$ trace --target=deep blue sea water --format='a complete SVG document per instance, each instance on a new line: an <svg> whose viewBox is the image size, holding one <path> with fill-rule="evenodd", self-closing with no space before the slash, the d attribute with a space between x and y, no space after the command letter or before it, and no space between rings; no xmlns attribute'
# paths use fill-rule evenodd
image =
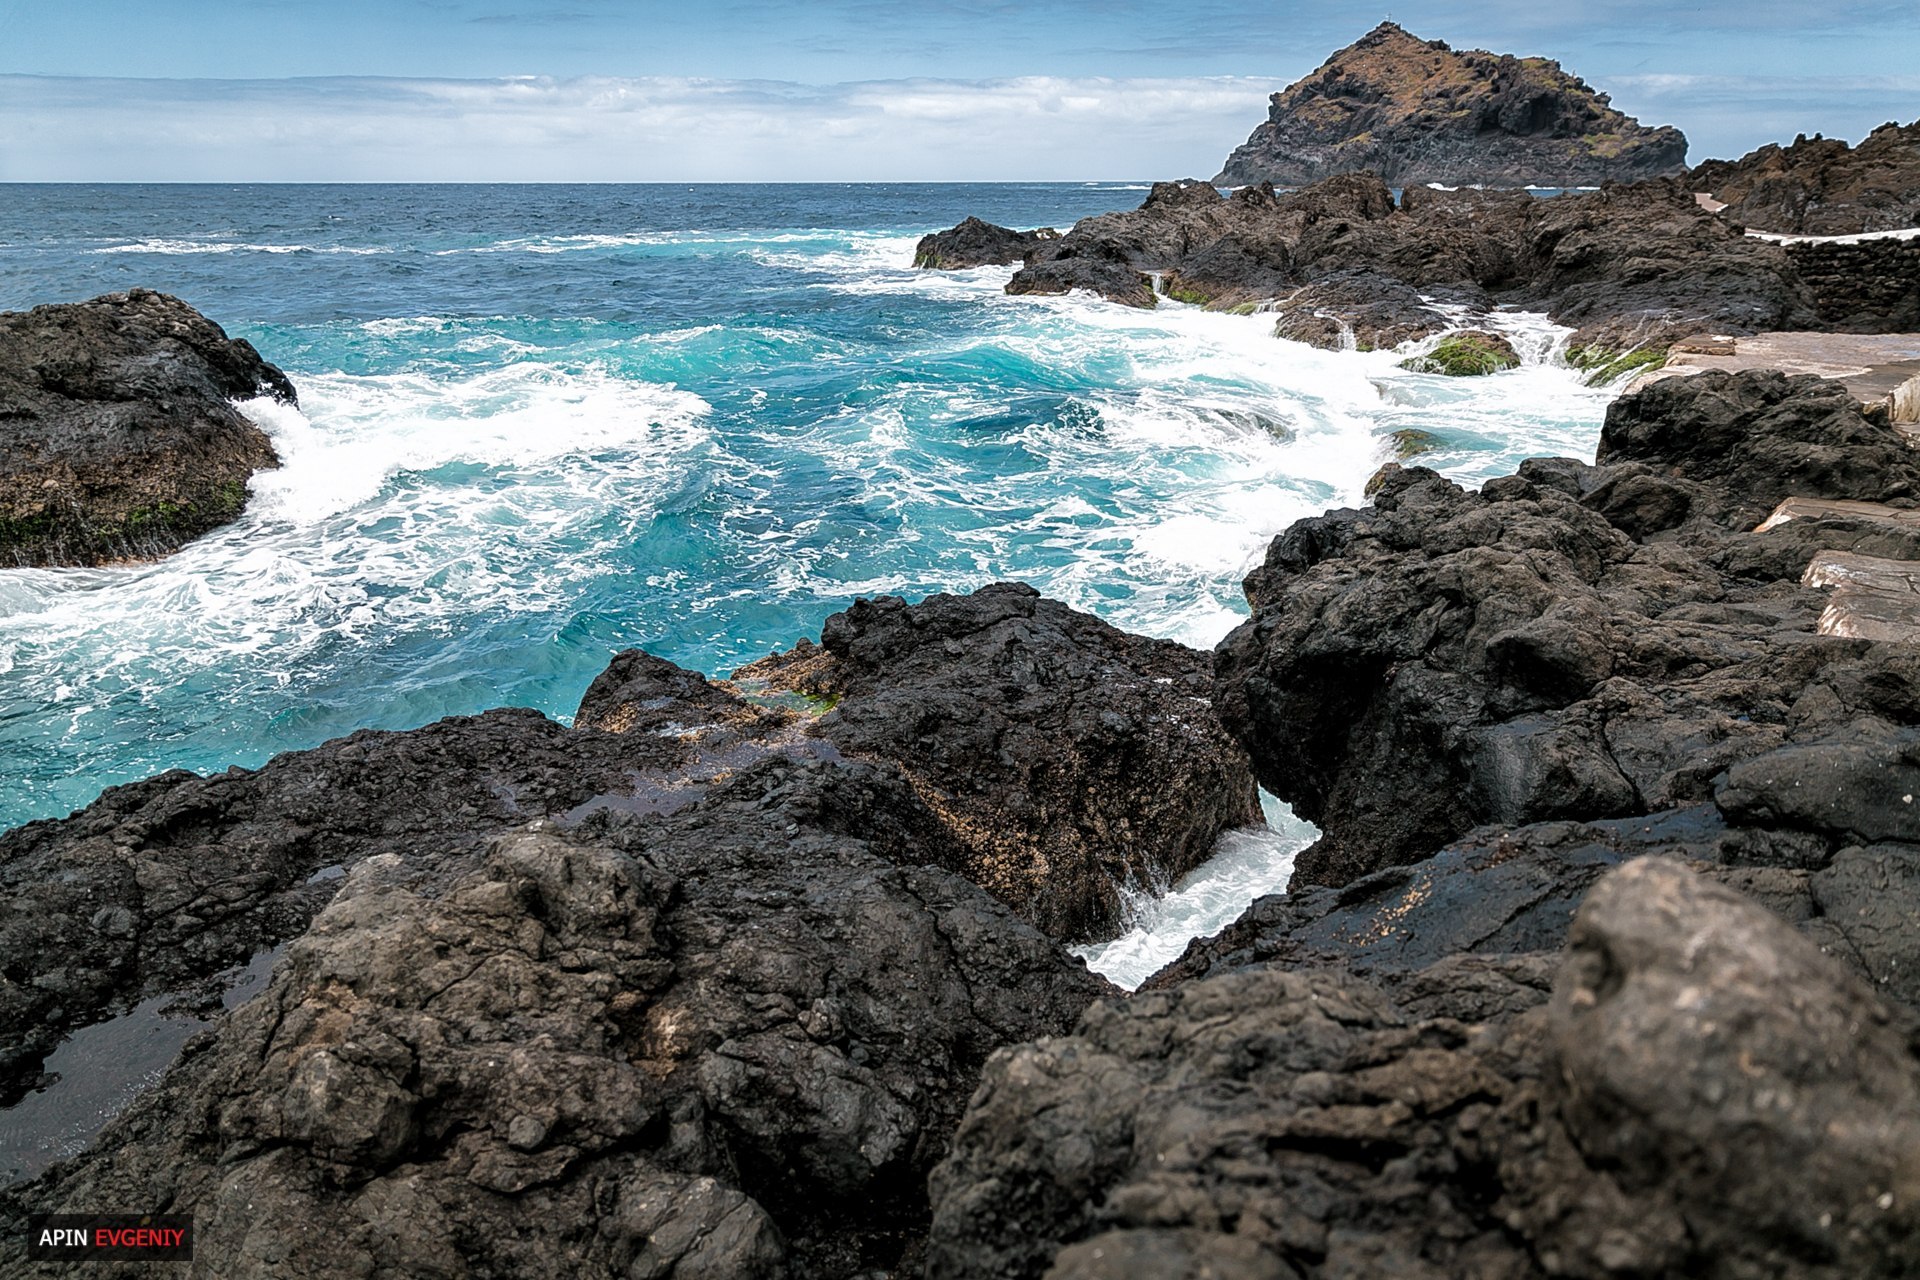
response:
<svg viewBox="0 0 1920 1280"><path fill-rule="evenodd" d="M936 274L910 268L914 239L973 213L1011 226L1056 225L1140 201L1145 185L539 186L0 186L0 310L145 285L182 295L291 374L301 407L249 406L277 442L286 466L255 478L248 516L158 565L0 574L0 822L66 814L109 785L177 766L213 771L368 726L398 728L512 703L566 717L613 650L636 645L713 674L792 642L859 595L962 590L1018 577L1126 628L1211 645L1245 613L1238 579L1288 521L1357 497L1398 427L1421 426L1448 443L1427 461L1468 482L1504 472L1533 452L1591 453L1606 400L1552 360L1557 333L1537 317L1506 317L1530 363L1492 378L1452 381L1398 370L1393 353L1323 353L1272 338L1266 318L1216 315L1171 302L1145 313L1086 298L1007 298L1008 267Z"/></svg>

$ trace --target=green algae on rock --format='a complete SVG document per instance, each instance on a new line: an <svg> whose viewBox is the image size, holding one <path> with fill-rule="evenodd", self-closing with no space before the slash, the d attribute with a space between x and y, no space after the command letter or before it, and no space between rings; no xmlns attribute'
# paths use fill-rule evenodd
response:
<svg viewBox="0 0 1920 1280"><path fill-rule="evenodd" d="M1483 376L1519 366L1519 357L1509 341L1500 335L1478 330L1469 330L1450 335L1442 339L1430 352L1412 357L1402 362L1401 367L1412 371L1454 376Z"/></svg>

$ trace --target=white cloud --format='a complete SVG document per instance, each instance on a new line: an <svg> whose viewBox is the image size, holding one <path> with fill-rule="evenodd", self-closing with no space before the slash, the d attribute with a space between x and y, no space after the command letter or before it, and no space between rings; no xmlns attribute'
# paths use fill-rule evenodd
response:
<svg viewBox="0 0 1920 1280"><path fill-rule="evenodd" d="M998 180L1208 175L1261 119L1278 80L1231 77L1180 79L1028 77L979 81L921 79L814 86L775 81L629 78L166 80L0 76L0 178L16 180L221 181L265 180L680 181L711 180Z"/></svg>

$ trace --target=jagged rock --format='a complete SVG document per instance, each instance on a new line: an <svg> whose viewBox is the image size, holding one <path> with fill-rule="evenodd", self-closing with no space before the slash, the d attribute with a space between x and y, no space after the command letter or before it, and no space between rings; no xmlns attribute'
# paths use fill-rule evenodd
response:
<svg viewBox="0 0 1920 1280"><path fill-rule="evenodd" d="M1525 284L1510 300L1544 308L1557 322L1575 327L1572 347L1618 351L1649 347L1661 350L1705 327L1723 335L1819 327L1811 293L1780 245L1744 236L1739 228L1703 211L1680 180L1608 185L1598 192L1531 202L1529 209Z"/></svg>
<svg viewBox="0 0 1920 1280"><path fill-rule="evenodd" d="M0 316L0 563L15 565L84 565L158 557L238 516L246 504L248 479L254 471L279 465L270 440L231 403L265 395L293 404L296 393L283 373L179 299L142 288L81 303L48 305Z"/></svg>
<svg viewBox="0 0 1920 1280"><path fill-rule="evenodd" d="M963 853L959 869L1055 936L1076 941L1110 935L1122 926L1123 888L1165 887L1206 858L1224 829L1261 822L1250 766L1210 709L1210 658L1176 643L1136 638L1016 584L1002 584L965 596L935 595L912 607L896 596L862 602L828 620L818 646L806 643L735 673L737 678L807 695L832 708L805 729L850 757L888 762L902 771Z"/></svg>
<svg viewBox="0 0 1920 1280"><path fill-rule="evenodd" d="M1920 500L1920 465L1902 435L1863 414L1859 403L1841 384L1812 376L1759 371L1736 376L1719 372L1655 382L1609 408L1596 456L1599 463L1645 462L1718 492L1724 522L1748 528L1760 522L1782 498L1792 496L1848 498L1879 502Z"/></svg>
<svg viewBox="0 0 1920 1280"><path fill-rule="evenodd" d="M1904 126L1892 121L1879 126L1855 148L1842 140L1800 135L1786 148L1770 143L1734 161L1710 160L1698 165L1687 177L1690 189L1706 193L1725 205L1723 216L1741 226L1785 234L1842 235L1920 226L1920 121Z"/></svg>
<svg viewBox="0 0 1920 1280"><path fill-rule="evenodd" d="M1337 889L1310 885L1260 899L1221 933L1192 941L1183 956L1143 984L1142 990L1169 988L1194 979L1269 962L1292 968L1337 966L1375 978L1421 970L1454 956L1552 954L1563 948L1572 916L1591 886L1611 869L1649 853L1674 858L1763 898L1783 916L1801 924L1816 915L1807 867L1822 865L1830 846L1818 837L1751 831L1730 826L1713 804L1702 803L1643 817L1477 829L1420 862L1374 872Z"/></svg>
<svg viewBox="0 0 1920 1280"><path fill-rule="evenodd" d="M1051 228L1020 231L988 223L976 217L969 217L953 228L923 237L916 247L915 266L938 269L958 269L1020 262L1035 245L1058 236Z"/></svg>
<svg viewBox="0 0 1920 1280"><path fill-rule="evenodd" d="M268 989L191 1042L169 1074L79 1157L0 1197L0 1270L22 1275L20 1215L108 1203L165 1204L196 1215L199 1264L218 1274L354 1275L367 1258L404 1274L535 1269L562 1258L578 1274L835 1276L895 1267L925 1226L924 1180L992 1048L1061 1030L1107 985L992 896L952 872L971 856L923 780L885 759L851 760L805 714L636 652L620 655L584 697L576 728L511 710L400 733L365 733L209 779L177 773L114 790L73 818L29 825L2 838L0 1021L15 1095L59 1030L96 1021L124 1000L192 987L255 949L290 941ZM875 725L919 701L964 722L1057 700L1059 723L1100 742L1101 724L1130 714L1152 728L1129 770L1169 766L1176 790L1208 766L1168 757L1186 738L1157 719L1206 683L1200 654L1121 635L1019 588L909 610L876 603L877 626L848 619L843 706L876 705ZM866 670L891 643L896 612L944 638L931 653L899 652L891 677ZM1000 677L1037 687L966 698L994 662ZM941 675L947 643L974 660L962 681ZM1009 760L1025 748L1066 749L1060 739L1006 735ZM329 1232L260 1232L259 1225L325 1218ZM1062 843L1072 825L1098 808L1055 814ZM1215 725L1222 760L1240 759Z"/></svg>
<svg viewBox="0 0 1920 1280"><path fill-rule="evenodd" d="M924 1220L923 1182L992 1047L1062 1029L1104 985L979 890L938 869L896 866L835 826L859 816L835 808L818 775L840 767L778 761L741 773L701 806L653 823L600 821L569 838L545 832L504 836L459 866L419 869L398 851L363 860L276 969L270 987L189 1047L176 1067L81 1157L0 1198L0 1215L156 1203L196 1216L196 1264L213 1274L362 1275L370 1259L399 1274L526 1273L564 1263L576 1275L830 1276L891 1267ZM9 1228L0 1259L9 1275L38 1274L18 1256L24 1233ZM327 1231L290 1230L299 1221L326 1221Z"/></svg>
<svg viewBox="0 0 1920 1280"><path fill-rule="evenodd" d="M1010 294L1062 293L1080 287L1127 305L1152 306L1154 298L1147 273L1169 267L1193 252L1219 248L1218 258L1226 258L1229 243L1242 260L1230 264L1260 280L1275 278L1276 263L1268 260L1276 237L1267 217L1274 205L1271 190L1252 189L1225 198L1210 185L1190 180L1154 183L1140 209L1100 215L1080 221L1064 237L1036 246L1006 288ZM1238 277L1223 278L1228 261L1196 267L1197 277L1234 287ZM1284 256L1278 260L1278 270L1284 272Z"/></svg>
<svg viewBox="0 0 1920 1280"><path fill-rule="evenodd" d="M1807 804L1846 803L1813 769L1823 743L1869 720L1897 727L1915 722L1909 681L1894 654L1813 634L1825 598L1798 585L1811 547L1861 538L1854 527L1810 528L1767 551L1770 534L1748 532L1772 499L1789 488L1813 496L1910 492L1917 473L1895 431L1852 408L1836 384L1764 373L1704 376L1663 383L1611 406L1601 466L1539 460L1471 495L1426 470L1387 468L1370 510L1336 512L1295 523L1246 582L1254 613L1218 649L1216 702L1226 724L1248 744L1261 783L1325 833L1296 863L1296 884L1344 884L1375 869L1415 862L1476 826L1625 817L1705 801L1729 766L1789 747L1813 754L1775 756ZM1884 673L1871 679L1849 673L1856 663ZM1852 838L1895 838L1879 828Z"/></svg>
<svg viewBox="0 0 1920 1280"><path fill-rule="evenodd" d="M1447 316L1435 308L1412 285L1369 271L1341 271L1314 283L1298 287L1275 304L1275 336L1330 350L1353 348L1364 351L1390 348L1438 334L1450 327Z"/></svg>
<svg viewBox="0 0 1920 1280"><path fill-rule="evenodd" d="M1436 320L1436 302L1484 313L1496 302L1538 309L1578 329L1572 346L1588 364L1603 365L1631 350L1662 352L1671 341L1702 331L1740 333L1817 326L1813 295L1781 245L1751 238L1699 206L1682 183L1667 180L1607 186L1600 191L1540 200L1521 192L1406 190L1397 209L1387 186L1372 174L1345 174L1295 193L1275 195L1270 186L1246 187L1227 196L1196 182L1159 183L1139 209L1085 219L1060 238L1035 248L1006 287L1010 293L1057 293L1080 287L1129 305L1152 305L1149 277L1158 275L1170 297L1216 308L1243 308L1282 298L1279 334L1331 347L1350 329L1378 347L1458 326Z"/></svg>
<svg viewBox="0 0 1920 1280"><path fill-rule="evenodd" d="M1856 1276L1899 1274L1919 1265L1920 1071L1916 1071L1913 1017L1893 1010L1768 913L1729 891L1653 859L1634 864L1597 885L1576 918L1548 1017L1561 1120L1600 1192L1576 1208L1536 1190L1520 1216L1569 1273Z"/></svg>
<svg viewBox="0 0 1920 1280"><path fill-rule="evenodd" d="M1538 964L1528 960L1451 960L1379 987L1338 969L1251 968L1091 1007L1073 1034L997 1053L935 1179L929 1277L1132 1276L1145 1264L1218 1277L1695 1275L1716 1277L1898 1275L1920 1262L1916 1236L1920 1077L1910 1016L1896 1013L1784 923L1739 894L1657 859L1637 861L1598 882L1582 908L1547 1005Z"/></svg>
<svg viewBox="0 0 1920 1280"><path fill-rule="evenodd" d="M1570 187L1677 174L1685 170L1686 139L1670 125L1649 129L1611 107L1609 99L1549 59L1454 50L1442 41L1422 41L1389 20L1334 55L1313 72L1273 97L1268 119L1228 159L1216 182L1227 186L1261 182L1301 186L1341 172L1372 171L1394 185L1425 184Z"/></svg>
<svg viewBox="0 0 1920 1280"><path fill-rule="evenodd" d="M574 826L599 814L664 819L699 806L722 780L769 759L832 763L855 752L903 780L909 800L865 811L863 836L896 860L969 874L1062 936L1080 936L1117 917L1120 883L1166 883L1205 858L1220 830L1260 821L1246 759L1208 708L1208 657L1180 646L1130 636L1016 585L909 606L886 597L829 620L824 650L806 644L764 674L828 689L841 705L826 719L741 698L736 691L638 651L619 655L585 695L572 731L530 711L502 710L399 733L369 731L204 779L179 771L111 790L72 818L31 823L0 837L0 1105L39 1082L39 1061L68 1030L95 1022L117 1005L192 986L301 931L338 886L314 873L398 848L418 867L462 867L490 837L538 817Z"/></svg>

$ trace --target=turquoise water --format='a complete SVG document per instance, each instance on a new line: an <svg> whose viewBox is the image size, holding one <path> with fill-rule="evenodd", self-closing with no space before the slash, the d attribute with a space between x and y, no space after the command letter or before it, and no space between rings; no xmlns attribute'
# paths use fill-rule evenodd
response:
<svg viewBox="0 0 1920 1280"><path fill-rule="evenodd" d="M1007 267L934 274L909 267L914 239L972 212L1013 225L1057 225L1140 200L1140 186L576 187L0 187L0 308L71 299L138 284L180 293L292 375L302 406L247 405L275 440L286 466L256 477L247 516L158 565L0 573L0 827L71 811L111 784L170 769L246 765L362 727L401 728L500 705L531 705L563 719L614 650L636 645L713 674L808 635L858 595L960 590L1015 577L1129 629L1210 646L1245 613L1237 581L1288 521L1357 497L1396 428L1418 425L1448 442L1429 462L1468 482L1502 473L1533 452L1591 453L1606 400L1551 360L1557 332L1534 317L1505 317L1530 362L1507 375L1457 382L1396 370L1392 353L1324 353L1272 339L1268 322L1170 304L1142 313L1091 299L1006 298Z"/></svg>

